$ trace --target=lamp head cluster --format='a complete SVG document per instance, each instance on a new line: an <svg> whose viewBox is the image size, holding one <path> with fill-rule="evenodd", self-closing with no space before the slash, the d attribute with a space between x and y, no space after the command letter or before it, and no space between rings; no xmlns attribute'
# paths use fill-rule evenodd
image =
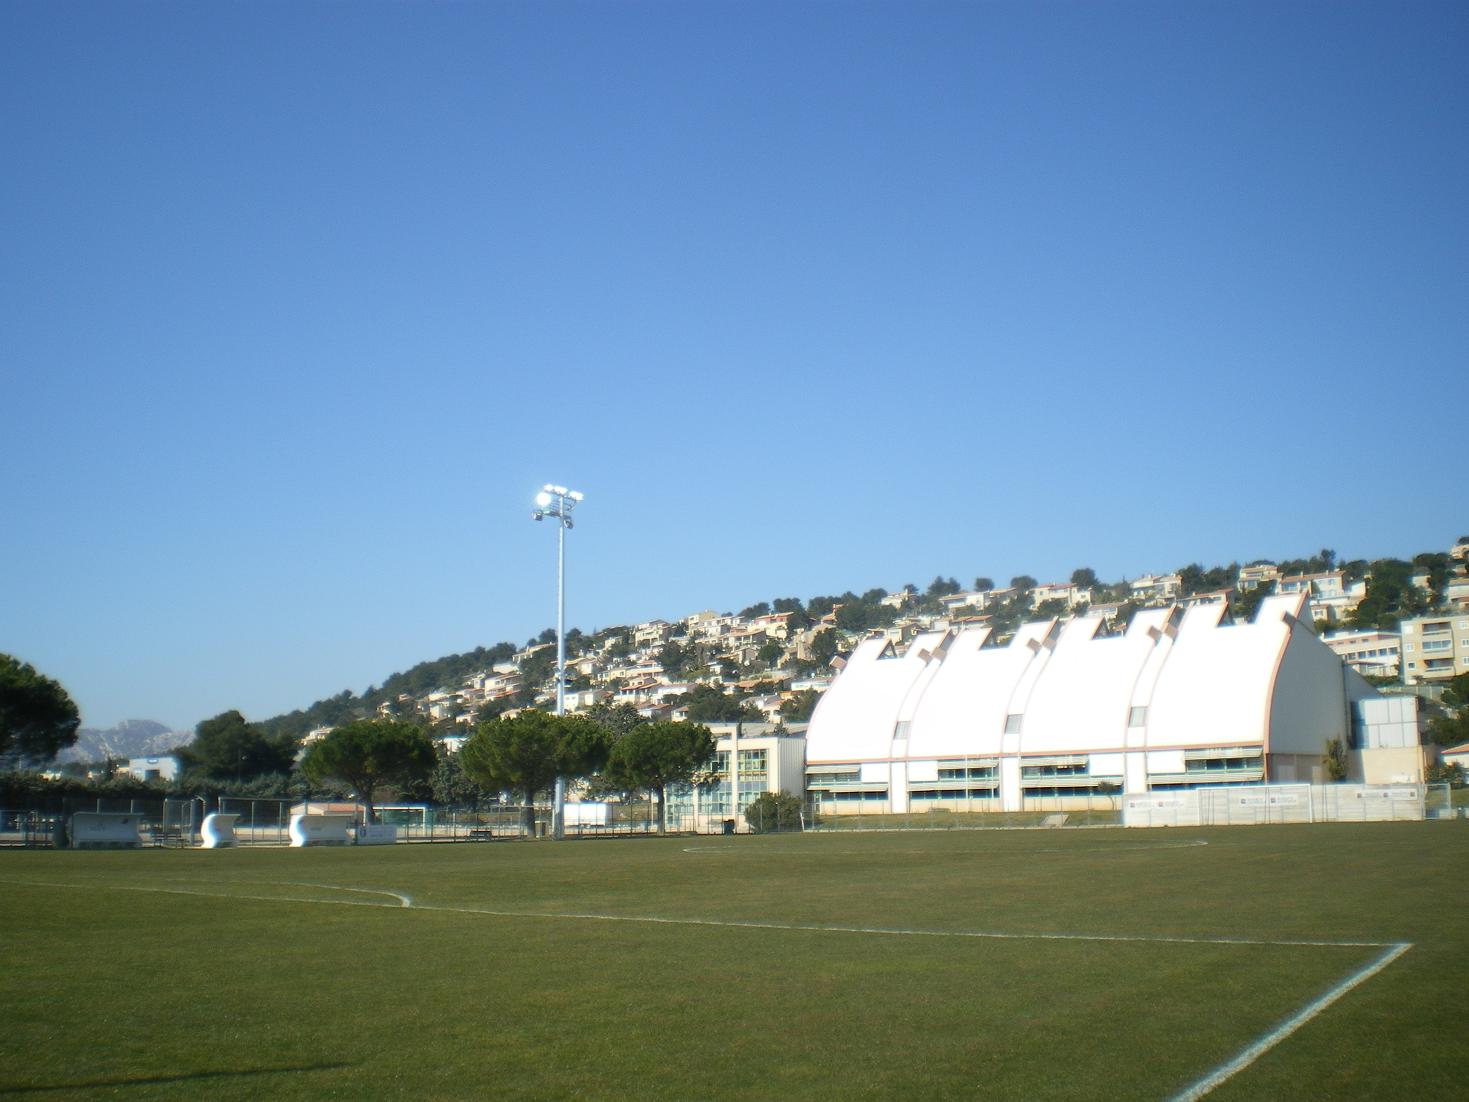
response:
<svg viewBox="0 0 1469 1102"><path fill-rule="evenodd" d="M581 492L570 490L563 486L546 484L535 498L536 508L531 517L538 522L548 517L556 519L566 528L574 527L570 514L584 496Z"/></svg>

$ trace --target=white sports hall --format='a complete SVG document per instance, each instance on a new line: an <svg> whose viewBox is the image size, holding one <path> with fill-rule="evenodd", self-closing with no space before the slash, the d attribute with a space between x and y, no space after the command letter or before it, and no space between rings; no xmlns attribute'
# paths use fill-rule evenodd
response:
<svg viewBox="0 0 1469 1102"><path fill-rule="evenodd" d="M1319 640L1303 614L1304 594L1267 597L1251 622L1229 623L1223 602L1139 610L1119 634L1106 634L1100 617L1027 623L1000 645L985 625L919 634L900 652L885 638L868 639L858 646L814 712L806 742L806 787L821 807L895 813L926 809L1023 810L1041 798L1048 807L1081 806L1098 794L1233 784L1322 781L1327 740L1340 739L1351 749L1353 780L1422 780L1415 718L1399 714Z"/></svg>

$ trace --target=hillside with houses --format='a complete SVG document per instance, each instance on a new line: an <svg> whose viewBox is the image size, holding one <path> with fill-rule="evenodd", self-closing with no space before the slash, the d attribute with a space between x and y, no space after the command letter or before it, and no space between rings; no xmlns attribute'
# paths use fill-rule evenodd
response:
<svg viewBox="0 0 1469 1102"><path fill-rule="evenodd" d="M802 726L854 647L867 637L882 636L899 651L918 634L982 623L1003 644L1023 622L1091 616L1102 620L1101 632L1121 632L1139 609L1220 601L1234 620L1249 619L1266 595L1302 593L1320 638L1355 669L1378 682L1432 683L1469 670L1469 641L1435 619L1469 611L1469 538L1462 537L1446 550L1418 553L1412 559L1342 560L1329 549L1303 559L1204 567L1198 564L1112 583L1100 582L1090 568L1080 568L1064 581L1042 582L1023 574L1002 585L980 576L967 586L940 575L922 589L912 584L808 599L781 598L733 612L697 611L672 621L659 619L586 633L574 628L566 633L566 708L576 713L611 704L626 705L648 718L710 722L745 720L789 728ZM555 700L556 634L550 629L521 647L506 643L420 664L359 695L345 692L261 725L272 734L310 738L351 717L374 715L414 719L444 738L466 735L478 722L528 707L550 708Z"/></svg>

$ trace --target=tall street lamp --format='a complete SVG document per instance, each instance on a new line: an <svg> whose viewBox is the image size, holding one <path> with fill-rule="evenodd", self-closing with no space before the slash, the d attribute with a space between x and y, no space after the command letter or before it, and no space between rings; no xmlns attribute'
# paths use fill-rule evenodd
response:
<svg viewBox="0 0 1469 1102"><path fill-rule="evenodd" d="M558 521L556 626L557 656L555 677L556 689L555 715L564 715L565 700L564 564L565 558L565 532L574 526L570 515L584 495L561 486L546 484L535 498L536 508L532 515L534 520L540 521L549 517ZM565 778L558 775L555 782L552 815L552 837L558 839L564 838Z"/></svg>

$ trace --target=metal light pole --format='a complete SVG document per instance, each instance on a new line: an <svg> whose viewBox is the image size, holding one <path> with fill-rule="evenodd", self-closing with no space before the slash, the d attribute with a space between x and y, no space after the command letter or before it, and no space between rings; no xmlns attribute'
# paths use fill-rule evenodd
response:
<svg viewBox="0 0 1469 1102"><path fill-rule="evenodd" d="M558 522L557 558L557 597L556 630L557 646L555 715L564 715L565 699L564 568L566 531L574 526L570 514L585 495L561 486L546 484L535 498L537 508L531 516L538 522L550 516ZM551 832L554 839L564 838L565 779L558 774L555 783L553 800Z"/></svg>

